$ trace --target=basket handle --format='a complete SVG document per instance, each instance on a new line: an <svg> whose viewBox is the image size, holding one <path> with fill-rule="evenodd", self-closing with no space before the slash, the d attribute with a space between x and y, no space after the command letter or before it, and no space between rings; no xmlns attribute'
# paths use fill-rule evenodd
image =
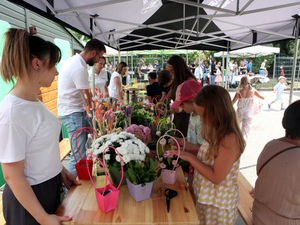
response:
<svg viewBox="0 0 300 225"><path fill-rule="evenodd" d="M93 128L89 127L84 127L80 129L75 131L72 135L71 140L71 150L73 154L74 158L77 164L78 162L74 153L72 143L73 137L76 133L75 142L77 150L78 153L81 159L83 160L83 159L78 148L77 143L77 137L79 132L81 131L85 131L89 133L90 134L91 134L93 140L94 140L93 135L87 130L85 129L90 129L96 133L98 139L98 135L97 133Z"/></svg>
<svg viewBox="0 0 300 225"><path fill-rule="evenodd" d="M95 155L92 153L88 153L87 156L90 155L92 156L90 157L94 156L99 162L104 169L105 174L106 178L106 180L105 187L107 184L107 177L108 177L106 169L103 164L101 160ZM92 178L90 172L88 168L88 165L87 168L87 169L90 179L91 180L94 187L96 190L96 187ZM86 156L86 164L87 166L88 164L88 159ZM102 194L103 196L104 192L104 190Z"/></svg>
<svg viewBox="0 0 300 225"><path fill-rule="evenodd" d="M168 130L165 134L166 134L173 131L177 131L182 135L183 141L183 149L185 149L186 145L186 141L184 136L182 132L180 130L176 129L172 129Z"/></svg>
<svg viewBox="0 0 300 225"><path fill-rule="evenodd" d="M165 137L169 137L174 139L177 144L176 146L178 146L178 154L177 158L176 163L173 168L173 170L175 170L176 164L177 164L180 157L180 147L178 142L174 137L167 134L164 135L158 139L156 147L157 157L158 155L158 160L159 160L158 145L160 140ZM164 147L162 144L162 150L164 153Z"/></svg>
<svg viewBox="0 0 300 225"><path fill-rule="evenodd" d="M165 113L164 113L163 117L166 117L167 113L167 104L166 106L165 102L158 102L157 101L156 108L158 112L157 111L158 115L158 119L160 116L160 108L157 106L161 105L164 105L165 109ZM155 109L154 110L155 112Z"/></svg>
<svg viewBox="0 0 300 225"><path fill-rule="evenodd" d="M158 132L159 131L162 125L166 125L167 120L169 120L173 130L176 129L175 124L173 123L174 122L166 118L163 118L158 122L157 127Z"/></svg>
<svg viewBox="0 0 300 225"><path fill-rule="evenodd" d="M120 154L115 147L111 146L109 146L105 148L103 152L102 159L103 157L103 164L105 160L104 156L104 152L105 154L106 149L111 148L113 148L116 152L118 155L120 159L121 168L122 174L120 182L117 188L118 190L123 180L124 171L123 170L123 166L122 159ZM111 180L110 181L111 183Z"/></svg>

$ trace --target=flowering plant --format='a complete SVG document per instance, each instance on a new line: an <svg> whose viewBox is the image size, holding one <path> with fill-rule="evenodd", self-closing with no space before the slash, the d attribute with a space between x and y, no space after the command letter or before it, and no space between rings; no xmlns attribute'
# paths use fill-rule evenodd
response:
<svg viewBox="0 0 300 225"><path fill-rule="evenodd" d="M140 134L141 138L142 141L146 141L151 132L151 129L148 127L144 127L143 125L139 125L139 126L135 124L132 124L131 126L126 129L126 132L134 134L136 132Z"/></svg>
<svg viewBox="0 0 300 225"><path fill-rule="evenodd" d="M184 166L189 165L189 162L187 161L185 161L179 158L178 163L177 160L177 156L174 155L174 157L170 151L167 151L162 154L164 155L160 155L158 158L158 159L160 163L160 170L158 172L158 177L160 174L162 169L173 170L175 164L175 168L179 167L180 166Z"/></svg>
<svg viewBox="0 0 300 225"><path fill-rule="evenodd" d="M139 139L134 136L135 135L130 133L124 132L118 133L120 134L114 133L105 135L97 139L93 142L94 148L94 154L102 160L103 154L104 149L108 146L112 146L116 148L120 154L122 159L123 167L127 168L127 165L130 161L141 162L145 161L146 157L146 153L150 152L149 148ZM105 151L104 158L108 166L120 167L120 159L117 153L111 147Z"/></svg>
<svg viewBox="0 0 300 225"><path fill-rule="evenodd" d="M143 166L138 162L129 162L129 166L127 172L126 170L125 176L129 181L135 185L143 184L140 186L143 187L147 184L145 183L150 183L156 180L157 176L156 167L156 162L154 159L150 159L150 160L145 162Z"/></svg>

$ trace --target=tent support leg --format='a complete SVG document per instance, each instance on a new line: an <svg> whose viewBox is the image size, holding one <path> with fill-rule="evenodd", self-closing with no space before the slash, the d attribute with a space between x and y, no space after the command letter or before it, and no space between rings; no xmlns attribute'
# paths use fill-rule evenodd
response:
<svg viewBox="0 0 300 225"><path fill-rule="evenodd" d="M225 89L226 84L223 82L225 81L224 78L224 68L225 70L224 63L224 52L223 50L222 57L222 69L221 73L223 86Z"/></svg>
<svg viewBox="0 0 300 225"><path fill-rule="evenodd" d="M300 73L300 61L299 64L298 69L298 73L297 84L296 91L298 91L299 75Z"/></svg>
<svg viewBox="0 0 300 225"><path fill-rule="evenodd" d="M229 75L229 68L230 70L229 65L230 61L229 46L229 42L227 42L227 57L226 70L225 83L226 87L225 87L228 91L229 87L228 77Z"/></svg>
<svg viewBox="0 0 300 225"><path fill-rule="evenodd" d="M274 58L273 71L273 76L272 89L274 89L275 76L276 68L276 54L274 54Z"/></svg>
<svg viewBox="0 0 300 225"><path fill-rule="evenodd" d="M298 42L299 34L299 30L300 26L299 15L296 19L296 23L297 25L295 32L295 44L294 55L293 62L292 75L290 91L289 102L290 105L292 102L293 92L294 84L296 69L297 57L298 53L298 49L299 41Z"/></svg>

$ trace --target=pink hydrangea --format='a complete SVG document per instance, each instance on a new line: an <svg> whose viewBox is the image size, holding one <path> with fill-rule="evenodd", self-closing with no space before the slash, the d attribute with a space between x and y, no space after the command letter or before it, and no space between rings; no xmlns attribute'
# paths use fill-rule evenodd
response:
<svg viewBox="0 0 300 225"><path fill-rule="evenodd" d="M150 135L151 131L152 130L148 127L145 127L143 131L147 136Z"/></svg>
<svg viewBox="0 0 300 225"><path fill-rule="evenodd" d="M134 131L138 130L138 125L134 124L132 124L131 127L132 127Z"/></svg>
<svg viewBox="0 0 300 225"><path fill-rule="evenodd" d="M172 157L172 153L170 151L166 151L165 153L164 151L164 158L166 158L170 157L171 158Z"/></svg>
<svg viewBox="0 0 300 225"><path fill-rule="evenodd" d="M128 127L126 130L126 132L130 133L134 133L134 129L132 127Z"/></svg>
<svg viewBox="0 0 300 225"><path fill-rule="evenodd" d="M145 127L143 125L139 125L139 128L143 130L141 131L143 131Z"/></svg>

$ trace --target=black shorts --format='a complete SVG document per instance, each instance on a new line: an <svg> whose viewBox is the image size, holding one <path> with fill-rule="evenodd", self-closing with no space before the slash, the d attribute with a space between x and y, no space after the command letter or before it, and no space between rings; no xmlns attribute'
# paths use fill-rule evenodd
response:
<svg viewBox="0 0 300 225"><path fill-rule="evenodd" d="M23 206L19 202L14 195L8 184L6 184L3 193L3 214L7 225L35 225L39 224ZM48 214L54 214L61 202L60 195L63 191L62 186L62 180L60 172L59 174L51 179L40 184L31 186L37 198L44 209Z"/></svg>

